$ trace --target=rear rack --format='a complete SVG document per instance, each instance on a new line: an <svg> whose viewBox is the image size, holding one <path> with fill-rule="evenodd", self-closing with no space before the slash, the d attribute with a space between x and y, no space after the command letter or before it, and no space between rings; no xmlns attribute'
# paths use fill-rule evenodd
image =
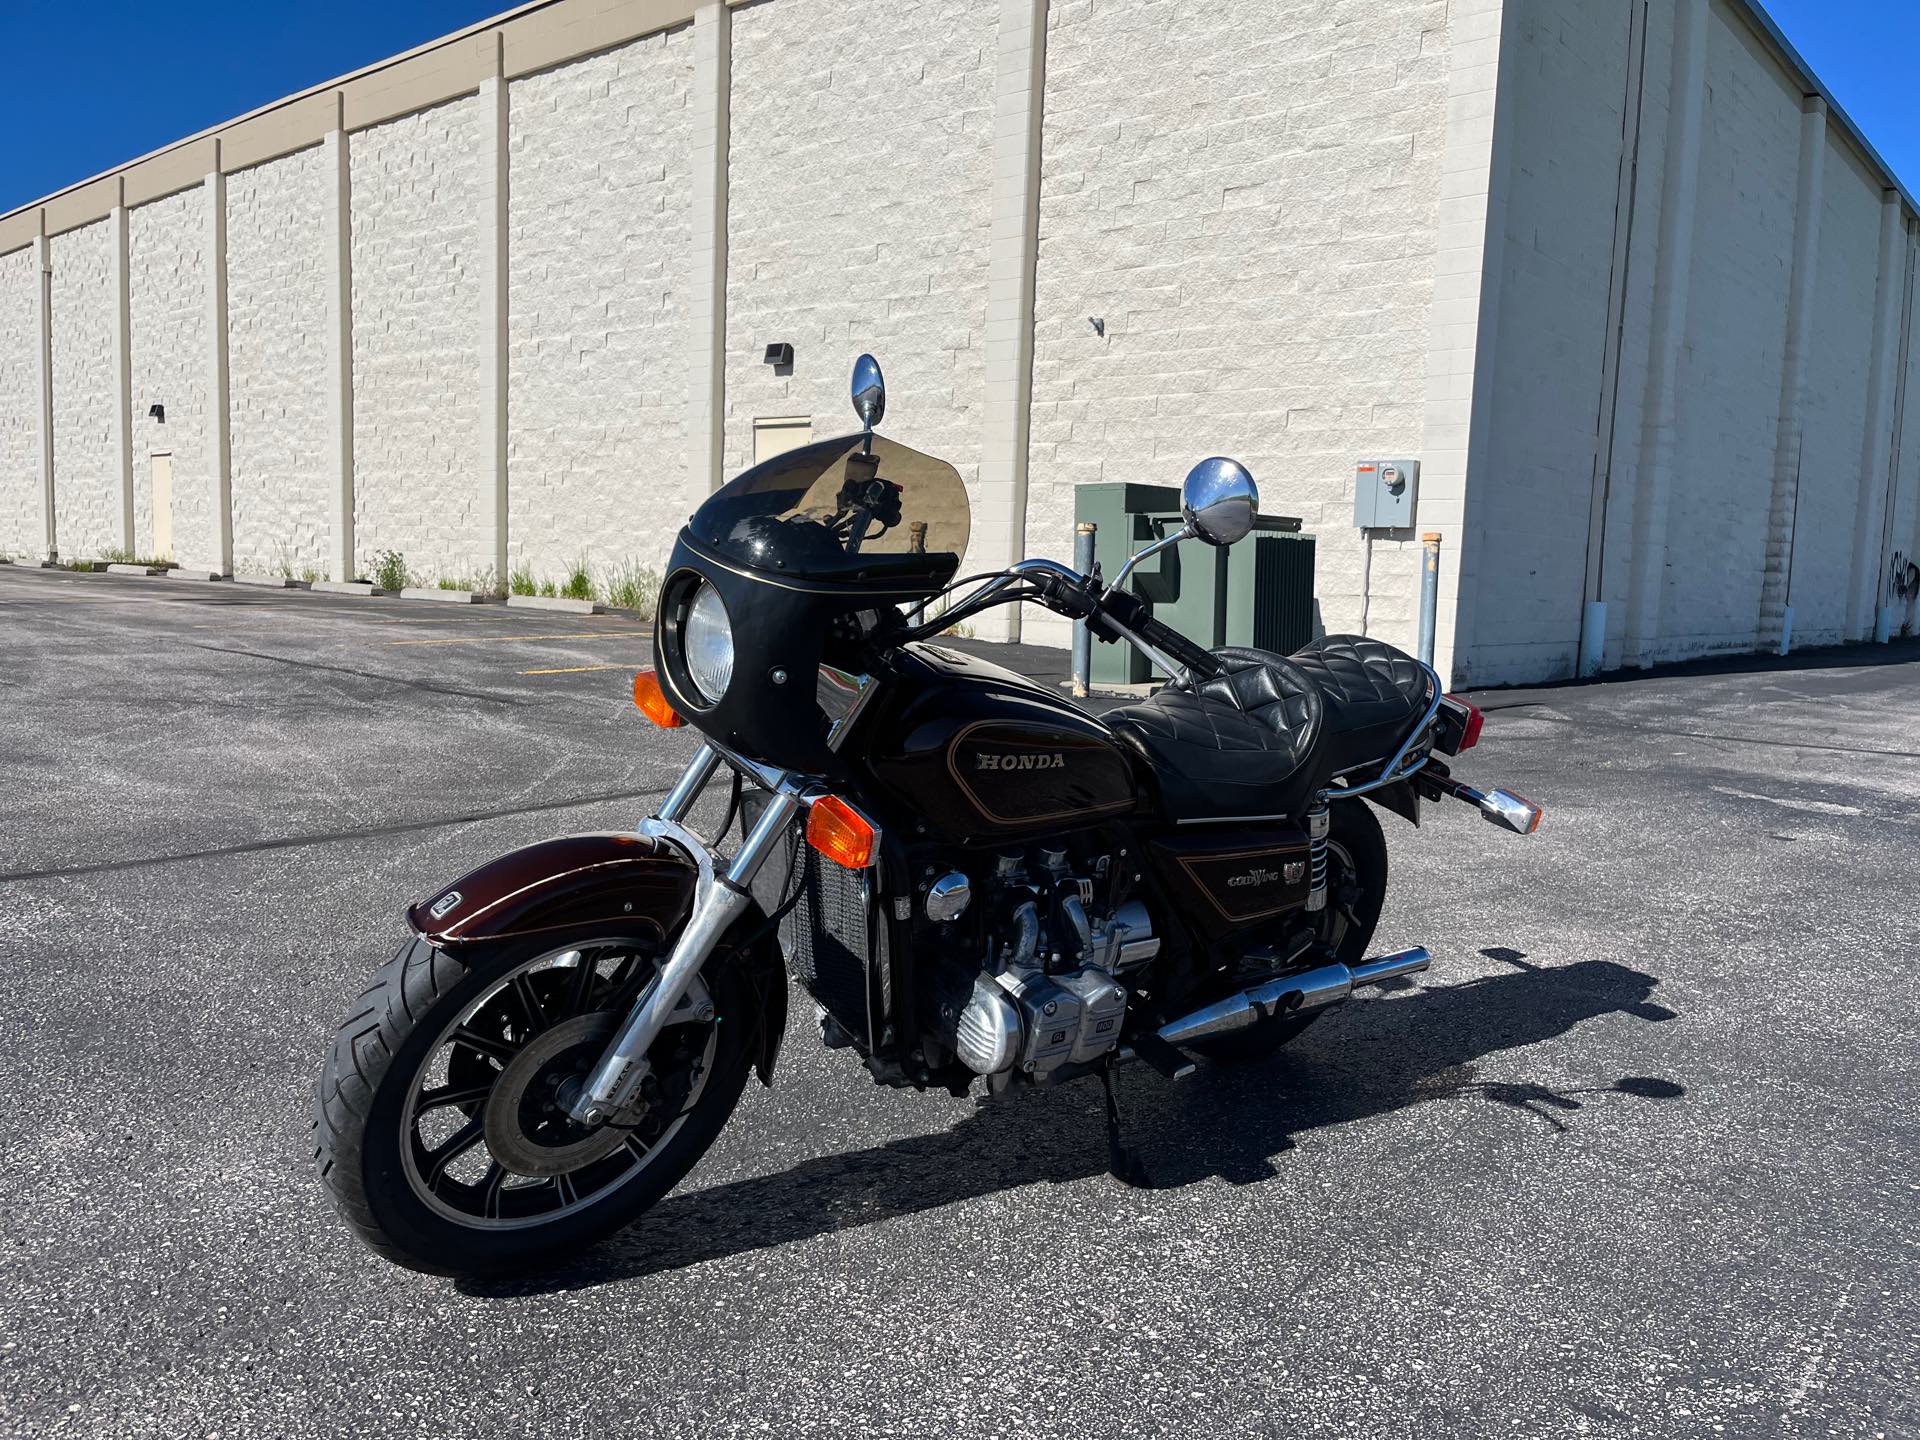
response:
<svg viewBox="0 0 1920 1440"><path fill-rule="evenodd" d="M1328 787L1322 792L1328 800L1358 796L1407 778L1423 768L1430 757L1430 751L1420 754L1407 764L1408 754L1418 739L1431 727L1444 699L1443 687L1436 671L1427 663L1416 661L1427 678L1430 694L1424 714L1411 728L1396 751L1383 765L1374 779L1359 784L1347 783Z"/></svg>

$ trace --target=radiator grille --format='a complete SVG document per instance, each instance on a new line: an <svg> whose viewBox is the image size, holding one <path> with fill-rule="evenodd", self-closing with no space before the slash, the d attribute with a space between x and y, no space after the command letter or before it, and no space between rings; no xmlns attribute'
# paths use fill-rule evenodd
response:
<svg viewBox="0 0 1920 1440"><path fill-rule="evenodd" d="M802 849L804 875L797 904L779 925L780 941L790 973L862 1046L871 1047L869 1008L869 956L873 953L864 874L820 859L811 849Z"/></svg>

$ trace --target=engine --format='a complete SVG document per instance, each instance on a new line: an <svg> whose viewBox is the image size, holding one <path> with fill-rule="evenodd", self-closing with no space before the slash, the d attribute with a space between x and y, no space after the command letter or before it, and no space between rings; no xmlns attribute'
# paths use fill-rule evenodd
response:
<svg viewBox="0 0 1920 1440"><path fill-rule="evenodd" d="M966 873L951 870L925 888L926 919L940 927L944 941L930 982L933 1036L966 1067L1001 1089L1017 1075L1044 1084L1064 1066L1084 1067L1105 1058L1119 1044L1129 993L1120 976L1158 955L1160 944L1146 906L1138 899L1113 899L1122 889L1110 854L1072 861L1064 848L1000 854L978 888Z"/></svg>

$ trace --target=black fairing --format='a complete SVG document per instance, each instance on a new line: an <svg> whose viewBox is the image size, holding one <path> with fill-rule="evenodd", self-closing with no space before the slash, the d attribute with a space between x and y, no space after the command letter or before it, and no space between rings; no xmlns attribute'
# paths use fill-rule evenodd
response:
<svg viewBox="0 0 1920 1440"><path fill-rule="evenodd" d="M952 578L971 533L965 487L950 464L878 436L854 436L807 445L747 469L703 503L679 534L663 584L655 635L655 663L665 694L682 716L721 745L772 765L837 778L846 772L827 745L829 722L816 697L821 664L857 671L871 667L858 642L863 629L897 605L927 598ZM703 579L715 588L726 608L734 646L733 678L717 702L707 703L692 681L679 649L686 610Z"/></svg>
<svg viewBox="0 0 1920 1440"><path fill-rule="evenodd" d="M838 773L826 742L828 720L815 698L817 669L830 651L843 658L850 645L829 633L849 616L849 601L843 594L803 589L767 582L722 563L701 548L683 531L670 559L655 634L655 663L665 692L680 714L723 746L777 766L826 775ZM711 582L725 604L734 634L735 658L732 682L718 703L707 707L692 686L673 639L699 580Z"/></svg>
<svg viewBox="0 0 1920 1440"><path fill-rule="evenodd" d="M867 761L885 809L907 817L931 837L959 844L992 844L1054 833L1136 811L1140 794L1132 761L1105 726L1053 690L978 657L940 645L912 643L895 653L889 685L860 727Z"/></svg>

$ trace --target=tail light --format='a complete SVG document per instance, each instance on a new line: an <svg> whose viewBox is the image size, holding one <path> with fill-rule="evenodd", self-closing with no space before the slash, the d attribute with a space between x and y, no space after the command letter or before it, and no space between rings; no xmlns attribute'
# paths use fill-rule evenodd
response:
<svg viewBox="0 0 1920 1440"><path fill-rule="evenodd" d="M828 795L814 801L809 812L806 834L808 844L825 857L848 869L864 869L873 864L878 849L879 837L876 827L855 808L837 797Z"/></svg>
<svg viewBox="0 0 1920 1440"><path fill-rule="evenodd" d="M633 699L636 706L650 721L663 728L675 728L685 724L684 718L679 715L663 692L657 673L651 669L636 672L633 682Z"/></svg>
<svg viewBox="0 0 1920 1440"><path fill-rule="evenodd" d="M1484 715L1476 706L1449 694L1447 699L1465 710L1466 714L1462 735L1457 747L1456 753L1473 748L1480 739L1484 724Z"/></svg>

